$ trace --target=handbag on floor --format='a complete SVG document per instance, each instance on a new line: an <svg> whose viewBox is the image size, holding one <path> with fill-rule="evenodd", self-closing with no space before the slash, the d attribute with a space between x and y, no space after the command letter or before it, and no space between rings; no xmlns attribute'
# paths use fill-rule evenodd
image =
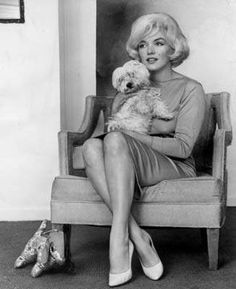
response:
<svg viewBox="0 0 236 289"><path fill-rule="evenodd" d="M29 264L36 262L31 271L31 276L36 277L41 276L43 272L52 271L59 271L63 270L66 263L64 248L64 233L55 229L51 230L46 230L48 220L43 220L38 229L34 234L28 241L20 255L16 260L14 266L16 268L22 268Z"/></svg>

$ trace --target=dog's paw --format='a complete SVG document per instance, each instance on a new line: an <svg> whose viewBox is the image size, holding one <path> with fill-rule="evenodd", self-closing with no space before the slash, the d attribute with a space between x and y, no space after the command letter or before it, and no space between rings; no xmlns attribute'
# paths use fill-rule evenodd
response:
<svg viewBox="0 0 236 289"><path fill-rule="evenodd" d="M160 99L157 101L156 101L153 107L153 116L157 117L161 119L164 119L169 120L173 118L174 117L174 113L170 112L169 111L167 105Z"/></svg>

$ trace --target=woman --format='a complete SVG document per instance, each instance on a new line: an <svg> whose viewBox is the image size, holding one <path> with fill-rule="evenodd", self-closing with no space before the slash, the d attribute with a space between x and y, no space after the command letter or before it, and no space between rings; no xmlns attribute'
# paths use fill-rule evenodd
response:
<svg viewBox="0 0 236 289"><path fill-rule="evenodd" d="M199 83L174 71L173 68L181 64L189 56L189 48L186 40L175 20L167 14L157 13L142 16L133 23L130 36L127 42L126 48L130 58L140 60L150 71L152 85L160 88L162 97L171 112L175 112L175 118L169 121L154 118L150 131L150 135L145 135L130 131L114 131L106 134L104 138L92 138L86 141L83 147L83 155L88 177L97 192L103 199L112 213L112 223L110 235L110 242L109 255L110 263L109 286L121 285L132 278L131 259L135 247L145 275L151 279L156 280L160 278L163 272L163 265L154 247L150 236L147 232L140 228L131 213L131 208L134 197L141 198L143 193L142 187L156 184L162 180L174 178L191 177L196 175L194 161L191 154L203 122L205 106L204 91ZM115 99L114 106L117 110L120 105L119 100ZM139 189L137 194L135 188L136 183Z"/></svg>

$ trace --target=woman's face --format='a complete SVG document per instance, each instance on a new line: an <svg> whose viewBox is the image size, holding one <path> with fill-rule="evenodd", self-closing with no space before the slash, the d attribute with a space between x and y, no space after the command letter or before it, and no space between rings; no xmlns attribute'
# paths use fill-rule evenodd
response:
<svg viewBox="0 0 236 289"><path fill-rule="evenodd" d="M173 50L169 45L162 34L158 32L153 35L146 36L145 38L141 40L138 46L138 52L140 57L140 61L145 65L150 72L163 70L165 67L169 67L170 63L170 57L169 57L173 52Z"/></svg>

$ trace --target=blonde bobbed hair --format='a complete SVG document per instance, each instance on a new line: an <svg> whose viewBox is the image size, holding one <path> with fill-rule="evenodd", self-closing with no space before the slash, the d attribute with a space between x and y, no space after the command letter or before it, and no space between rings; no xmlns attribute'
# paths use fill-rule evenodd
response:
<svg viewBox="0 0 236 289"><path fill-rule="evenodd" d="M130 36L126 44L126 49L129 55L132 59L139 60L138 45L144 37L158 32L162 33L167 42L174 51L170 56L171 67L176 67L182 63L189 55L189 48L186 37L183 34L178 24L170 15L163 13L154 13L141 16L132 24Z"/></svg>

